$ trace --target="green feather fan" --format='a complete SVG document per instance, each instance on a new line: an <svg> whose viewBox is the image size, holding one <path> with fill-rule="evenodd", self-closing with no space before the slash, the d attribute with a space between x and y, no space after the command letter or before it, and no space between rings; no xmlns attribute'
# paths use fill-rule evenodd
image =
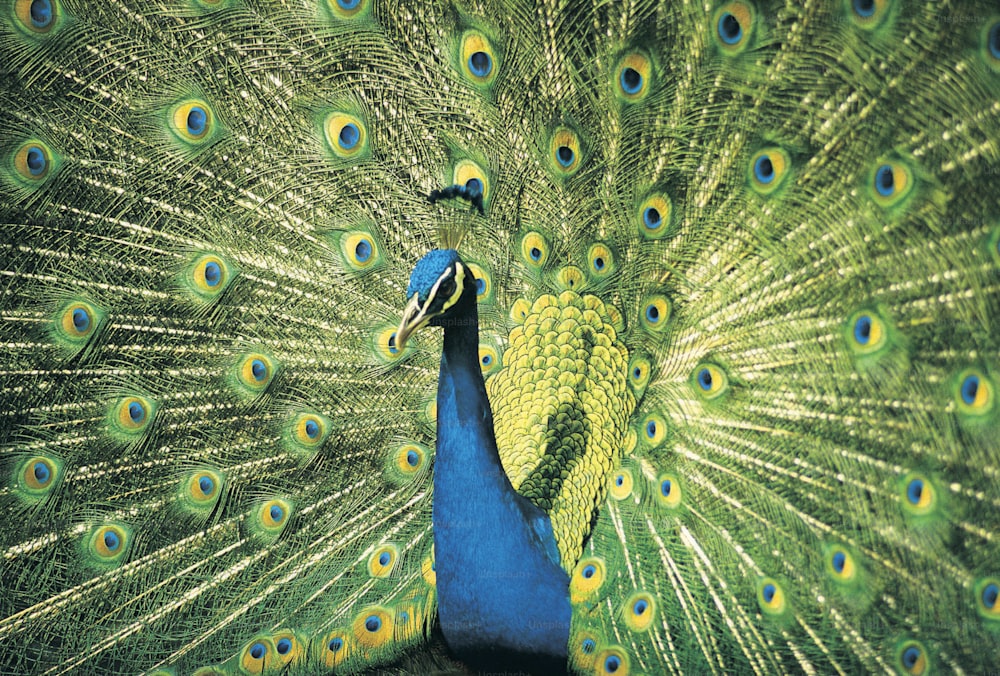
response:
<svg viewBox="0 0 1000 676"><path fill-rule="evenodd" d="M461 670L437 628L432 514L439 338L428 330L398 349L394 341L411 268L425 251L456 240L477 281L483 367L503 466L514 487L550 515L573 609L567 670L581 674L784 673L988 673L1000 660L1000 213L1000 13L993 3L878 0L688 2L297 0L13 0L0 9L0 668L3 673L408 673ZM467 194L430 201L428 195L452 185Z"/></svg>

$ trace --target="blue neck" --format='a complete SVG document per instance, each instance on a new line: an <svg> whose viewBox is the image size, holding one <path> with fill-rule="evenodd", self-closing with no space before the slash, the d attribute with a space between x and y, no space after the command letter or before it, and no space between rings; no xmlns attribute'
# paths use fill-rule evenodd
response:
<svg viewBox="0 0 1000 676"><path fill-rule="evenodd" d="M503 664L539 671L565 665L571 612L568 594L569 578L558 564L558 553L548 516L515 492L503 470L496 445L492 415L478 359L478 326L474 304L470 316L446 324L437 400L438 431L434 475L433 520L440 626L451 649L468 661L493 667Z"/></svg>

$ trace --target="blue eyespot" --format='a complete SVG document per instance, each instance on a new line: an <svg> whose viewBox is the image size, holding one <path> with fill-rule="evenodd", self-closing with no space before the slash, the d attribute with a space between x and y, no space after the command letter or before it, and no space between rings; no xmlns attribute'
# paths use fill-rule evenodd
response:
<svg viewBox="0 0 1000 676"><path fill-rule="evenodd" d="M382 552L379 557L378 561L381 566L387 566L391 559L391 555L387 552Z"/></svg>
<svg viewBox="0 0 1000 676"><path fill-rule="evenodd" d="M120 540L117 534L110 530L105 532L103 540L106 548L112 552L116 551L120 545Z"/></svg>
<svg viewBox="0 0 1000 676"><path fill-rule="evenodd" d="M585 579L590 579L596 572L596 567L593 565L588 565L584 567L581 573Z"/></svg>
<svg viewBox="0 0 1000 676"><path fill-rule="evenodd" d="M968 375L963 382L960 391L963 402L971 406L975 401L979 390L980 380L978 376L974 375Z"/></svg>
<svg viewBox="0 0 1000 676"><path fill-rule="evenodd" d="M404 611L399 614L399 619L401 623L405 623L409 621L409 616L407 612Z"/></svg>
<svg viewBox="0 0 1000 676"><path fill-rule="evenodd" d="M319 432L319 427L318 423L314 420L306 420L305 427L305 433L310 439L314 439L318 436Z"/></svg>
<svg viewBox="0 0 1000 676"><path fill-rule="evenodd" d="M621 664L621 660L617 656L611 655L606 658L604 665L605 671L608 673L614 673L620 668Z"/></svg>
<svg viewBox="0 0 1000 676"><path fill-rule="evenodd" d="M406 456L406 461L411 467L415 467L419 462L419 456L416 451L409 450Z"/></svg>
<svg viewBox="0 0 1000 676"><path fill-rule="evenodd" d="M912 504L917 505L920 503L924 487L924 482L920 479L913 479L909 484L907 488L907 498Z"/></svg>
<svg viewBox="0 0 1000 676"><path fill-rule="evenodd" d="M87 311L81 308L77 308L73 310L72 317L73 325L77 332L84 333L89 328L91 321L90 317Z"/></svg>
<svg viewBox="0 0 1000 676"><path fill-rule="evenodd" d="M533 260L537 262L541 259L542 253L540 249L536 247L532 247L529 252L530 256Z"/></svg>
<svg viewBox="0 0 1000 676"><path fill-rule="evenodd" d="M704 368L699 371L697 378L698 383L701 388L706 391L711 390L713 382L712 376L710 370L706 368Z"/></svg>
<svg viewBox="0 0 1000 676"><path fill-rule="evenodd" d="M344 125L341 129L338 136L338 142L341 148L345 150L352 150L360 140L360 131L357 125L352 122Z"/></svg>
<svg viewBox="0 0 1000 676"><path fill-rule="evenodd" d="M662 481L661 486L661 494L665 497L669 497L672 489L672 484L671 480L667 479Z"/></svg>
<svg viewBox="0 0 1000 676"><path fill-rule="evenodd" d="M649 304L646 309L646 317L649 322L654 323L658 323L660 316L659 310L655 304Z"/></svg>
<svg viewBox="0 0 1000 676"><path fill-rule="evenodd" d="M754 166L754 173L757 180L763 184L769 184L775 179L775 172L773 164L768 155L762 155L756 159Z"/></svg>
<svg viewBox="0 0 1000 676"><path fill-rule="evenodd" d="M481 180L477 178L470 178L465 184L469 197L474 197L483 193L483 185Z"/></svg>
<svg viewBox="0 0 1000 676"><path fill-rule="evenodd" d="M477 51L470 55L468 62L469 69L476 78L484 78L488 76L492 70L492 60L486 52L482 51Z"/></svg>
<svg viewBox="0 0 1000 676"><path fill-rule="evenodd" d="M53 15L53 9L50 0L33 0L30 7L30 16L32 24L37 28L45 28L51 23Z"/></svg>
<svg viewBox="0 0 1000 676"><path fill-rule="evenodd" d="M583 653L588 654L592 653L596 647L596 643L592 638L587 638L582 641L581 645L581 649Z"/></svg>
<svg viewBox="0 0 1000 676"><path fill-rule="evenodd" d="M481 359L482 364L485 366L489 366L492 362L492 356L488 354L485 354Z"/></svg>
<svg viewBox="0 0 1000 676"><path fill-rule="evenodd" d="M646 433L649 438L655 438L657 431L657 427L656 422L651 420L647 423L646 428Z"/></svg>
<svg viewBox="0 0 1000 676"><path fill-rule="evenodd" d="M648 609L648 604L646 600L642 599L636 601L633 607L633 611L635 615L642 615Z"/></svg>
<svg viewBox="0 0 1000 676"><path fill-rule="evenodd" d="M396 332L393 332L390 336L388 342L388 347L390 354L397 355L399 351L396 345Z"/></svg>
<svg viewBox="0 0 1000 676"><path fill-rule="evenodd" d="M291 649L292 645L291 641L287 638L283 638L278 641L276 645L276 649L279 654L284 655L288 653Z"/></svg>
<svg viewBox="0 0 1000 676"><path fill-rule="evenodd" d="M742 37L743 30L737 18L731 13L725 11L719 19L718 26L718 33L723 42L729 45L734 45L738 43Z"/></svg>
<svg viewBox="0 0 1000 676"><path fill-rule="evenodd" d="M893 168L887 164L883 164L877 170L875 176L875 186L877 191L881 196L886 197L892 196L895 190L895 184Z"/></svg>
<svg viewBox="0 0 1000 676"><path fill-rule="evenodd" d="M647 207L643 213L643 221L646 228L652 230L659 228L662 222L662 218L658 210L653 207Z"/></svg>
<svg viewBox="0 0 1000 676"><path fill-rule="evenodd" d="M45 172L47 165L45 155L41 148L34 146L28 149L26 156L26 162L29 172L33 176L39 176Z"/></svg>
<svg viewBox="0 0 1000 676"><path fill-rule="evenodd" d="M272 505L270 508L269 513L271 520L276 523L280 523L284 516L282 508L276 505Z"/></svg>
<svg viewBox="0 0 1000 676"><path fill-rule="evenodd" d="M215 287L221 279L221 269L218 263L210 261L205 264L203 272L206 285L210 287Z"/></svg>
<svg viewBox="0 0 1000 676"><path fill-rule="evenodd" d="M567 146L559 146L556 153L559 164L565 168L570 167L573 163L575 155L573 150Z"/></svg>
<svg viewBox="0 0 1000 676"><path fill-rule="evenodd" d="M762 594L763 599L767 603L771 603L775 595L776 591L776 587L772 584L768 583L763 587Z"/></svg>
<svg viewBox="0 0 1000 676"><path fill-rule="evenodd" d="M378 631L381 627L382 623L380 618L374 615L370 615L365 622L365 627L368 631L373 633Z"/></svg>
<svg viewBox="0 0 1000 676"><path fill-rule="evenodd" d="M51 476L51 472L48 466L42 462L36 462L33 468L33 475L40 485L48 482Z"/></svg>
<svg viewBox="0 0 1000 676"><path fill-rule="evenodd" d="M206 111L202 108L198 106L193 106L188 113L186 121L187 131L193 136L201 136L205 131L207 126L208 118Z"/></svg>
<svg viewBox="0 0 1000 676"><path fill-rule="evenodd" d="M624 483L624 476L620 474L615 477L615 485L621 487Z"/></svg>
<svg viewBox="0 0 1000 676"><path fill-rule="evenodd" d="M255 380L260 381L264 380L267 375L267 368L263 361L258 359L254 359L251 364L251 371Z"/></svg>
<svg viewBox="0 0 1000 676"><path fill-rule="evenodd" d="M642 87L642 76L638 71L630 67L626 67L622 71L620 78L621 85L626 94L633 95L639 92Z"/></svg>
<svg viewBox="0 0 1000 676"><path fill-rule="evenodd" d="M204 476L199 479L199 489L202 493L206 495L210 495L214 489L214 483L212 479L206 476Z"/></svg>
<svg viewBox="0 0 1000 676"><path fill-rule="evenodd" d="M331 640L328 644L328 649L332 652L336 652L340 650L343 646L343 640L338 637Z"/></svg>
<svg viewBox="0 0 1000 676"><path fill-rule="evenodd" d="M862 18L868 18L875 14L876 6L875 0L853 0L853 10L855 14Z"/></svg>
<svg viewBox="0 0 1000 676"><path fill-rule="evenodd" d="M356 8L360 4L361 0L337 0L338 6L346 10L351 10Z"/></svg>
<svg viewBox="0 0 1000 676"><path fill-rule="evenodd" d="M478 278L476 280L476 285L477 295L480 295L486 291L486 285L485 280Z"/></svg>
<svg viewBox="0 0 1000 676"><path fill-rule="evenodd" d="M995 607L998 597L1000 594L1000 589L997 584L991 583L984 587L981 596L983 604L987 609L991 610Z"/></svg>
<svg viewBox="0 0 1000 676"><path fill-rule="evenodd" d="M903 665L908 669L912 669L917 663L921 655L920 649L915 646L910 646L903 652L902 659Z"/></svg>
<svg viewBox="0 0 1000 676"><path fill-rule="evenodd" d="M833 555L832 559L832 563L834 570L838 573L843 573L846 562L846 556L844 552L838 551Z"/></svg>
<svg viewBox="0 0 1000 676"><path fill-rule="evenodd" d="M372 253L372 247L371 242L366 239L360 239L355 247L355 255L359 263L367 262Z"/></svg>
<svg viewBox="0 0 1000 676"><path fill-rule="evenodd" d="M263 659L266 654L266 647L261 643L255 643L251 648L249 652L251 657L256 660Z"/></svg>
<svg viewBox="0 0 1000 676"><path fill-rule="evenodd" d="M138 402L131 402L128 407L128 413L132 422L137 424L142 422L146 415L144 407Z"/></svg>
<svg viewBox="0 0 1000 676"><path fill-rule="evenodd" d="M871 316L863 315L856 320L854 328L854 335L857 342L862 345L866 345L869 343L871 335L872 323Z"/></svg>

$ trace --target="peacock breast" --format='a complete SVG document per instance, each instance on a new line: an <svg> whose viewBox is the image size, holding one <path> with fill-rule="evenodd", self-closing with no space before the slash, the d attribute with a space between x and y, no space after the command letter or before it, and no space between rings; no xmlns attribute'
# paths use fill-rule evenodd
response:
<svg viewBox="0 0 1000 676"><path fill-rule="evenodd" d="M542 294L530 304L523 302L523 321L510 332L502 368L486 382L493 409L497 443L503 467L515 489L549 514L563 567L569 572L580 556L597 507L603 500L608 485L607 476L618 465L628 432L628 421L637 403L627 383L629 355L615 328L620 312L596 296L567 290L558 295Z"/></svg>

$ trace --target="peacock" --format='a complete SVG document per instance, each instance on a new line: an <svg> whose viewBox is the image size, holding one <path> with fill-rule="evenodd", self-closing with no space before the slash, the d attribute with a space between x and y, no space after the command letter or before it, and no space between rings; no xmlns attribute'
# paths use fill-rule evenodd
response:
<svg viewBox="0 0 1000 676"><path fill-rule="evenodd" d="M988 673L1000 660L1000 9L990 1L781 0L12 0L0 8L0 666L2 674L194 674L465 673L475 670L552 674Z"/></svg>

